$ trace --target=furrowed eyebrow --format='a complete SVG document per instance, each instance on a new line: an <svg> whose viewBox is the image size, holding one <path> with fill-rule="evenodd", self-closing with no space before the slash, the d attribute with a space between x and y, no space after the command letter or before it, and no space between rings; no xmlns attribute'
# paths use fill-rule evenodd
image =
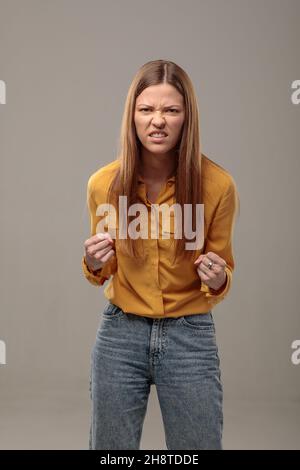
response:
<svg viewBox="0 0 300 470"><path fill-rule="evenodd" d="M174 108L172 107L180 108L180 105L166 105L168 106L164 106L164 108ZM154 109L153 108L153 106L145 104L139 104L136 106L144 106L150 108Z"/></svg>

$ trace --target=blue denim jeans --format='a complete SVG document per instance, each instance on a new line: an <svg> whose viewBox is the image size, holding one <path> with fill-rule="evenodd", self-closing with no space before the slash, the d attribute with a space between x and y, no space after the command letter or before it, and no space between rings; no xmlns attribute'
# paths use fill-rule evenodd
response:
<svg viewBox="0 0 300 470"><path fill-rule="evenodd" d="M167 449L177 450L184 449L222 449L223 413L223 389L221 380L220 365L212 312L186 315L181 317L156 319L123 312L117 305L107 302L97 332L91 356L90 394L92 407L90 430L89 449L139 450L142 431L151 384L155 384L162 416Z"/></svg>

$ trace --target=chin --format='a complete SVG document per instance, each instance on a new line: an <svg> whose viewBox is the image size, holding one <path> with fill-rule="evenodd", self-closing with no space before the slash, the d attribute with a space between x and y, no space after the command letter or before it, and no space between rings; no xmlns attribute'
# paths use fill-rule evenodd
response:
<svg viewBox="0 0 300 470"><path fill-rule="evenodd" d="M170 145L166 145L162 143L154 143L149 145L149 143L146 143L148 144L144 146L150 151L155 152L156 150L159 152L161 152L162 148L164 152L165 152L169 151L172 147Z"/></svg>

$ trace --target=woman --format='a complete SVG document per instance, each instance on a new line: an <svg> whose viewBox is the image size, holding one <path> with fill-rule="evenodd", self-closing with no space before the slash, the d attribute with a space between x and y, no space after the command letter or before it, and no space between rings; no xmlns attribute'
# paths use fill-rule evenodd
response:
<svg viewBox="0 0 300 470"><path fill-rule="evenodd" d="M100 322L91 356L91 386L92 412L90 435L90 449L139 449L140 442L151 384L155 384L161 410L168 449L222 449L223 412L222 405L223 393L212 308L226 297L231 286L234 263L232 248L232 235L238 200L235 182L229 173L200 152L198 107L194 88L186 72L172 61L156 60L143 65L134 78L127 96L121 132L121 148L117 159L92 174L87 184L87 200L91 218L91 237L85 241L82 265L85 276L94 285L101 285L108 281L104 291L107 302ZM204 224L202 228L202 244L194 249L188 248L184 220L195 226L197 210L204 203ZM183 212L181 223L182 237L175 236L179 225L175 220L174 213L170 213L169 224L160 221L157 206L171 207L174 203L183 210L185 204L192 208L192 220ZM120 237L120 220L128 225L134 223L144 235L139 238L131 236ZM143 205L142 216L137 225L132 219L136 208L135 204ZM158 222L158 237L153 237L151 222L154 213ZM123 205L125 197L128 210L124 218ZM104 217L105 202L111 204ZM120 218L113 217L112 205Z"/></svg>

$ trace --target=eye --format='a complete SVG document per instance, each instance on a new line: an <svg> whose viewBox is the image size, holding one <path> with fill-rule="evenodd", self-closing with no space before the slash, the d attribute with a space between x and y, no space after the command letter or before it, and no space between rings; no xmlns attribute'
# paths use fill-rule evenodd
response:
<svg viewBox="0 0 300 470"><path fill-rule="evenodd" d="M167 111L175 112L173 113L177 113L180 112L176 109L170 109ZM148 108L141 108L140 111L147 111L150 109Z"/></svg>

